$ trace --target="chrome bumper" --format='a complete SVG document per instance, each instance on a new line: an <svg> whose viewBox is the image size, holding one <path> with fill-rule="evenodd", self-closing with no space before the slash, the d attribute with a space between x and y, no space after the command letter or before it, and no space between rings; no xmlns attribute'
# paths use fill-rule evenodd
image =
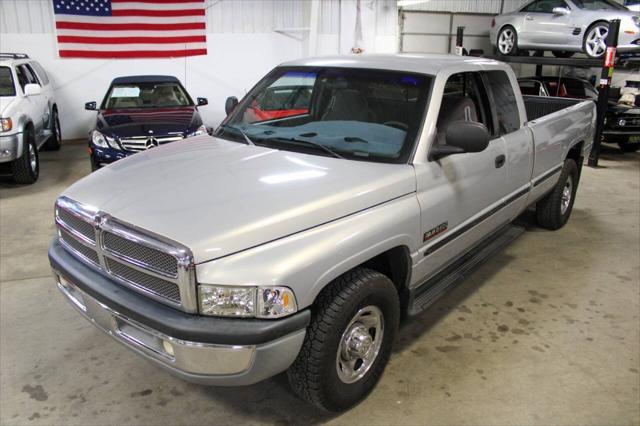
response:
<svg viewBox="0 0 640 426"><path fill-rule="evenodd" d="M295 332L271 342L257 345L220 345L180 340L156 331L117 312L81 290L54 270L54 273L58 288L73 307L98 328L119 342L168 371L186 380L198 383L223 386L246 385L258 382L286 370L296 358L305 337L305 329Z"/></svg>
<svg viewBox="0 0 640 426"><path fill-rule="evenodd" d="M22 152L22 133L16 133L9 135L0 135L0 163L12 161L20 157Z"/></svg>

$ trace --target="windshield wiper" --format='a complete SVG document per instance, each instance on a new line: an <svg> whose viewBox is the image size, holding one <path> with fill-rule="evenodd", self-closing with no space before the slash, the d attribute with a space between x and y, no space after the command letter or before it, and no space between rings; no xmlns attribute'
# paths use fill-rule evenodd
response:
<svg viewBox="0 0 640 426"><path fill-rule="evenodd" d="M331 155L336 158L344 159L346 158L331 149L325 145L315 142L307 140L296 138L281 137L275 136L271 136L273 137L268 137L260 140L260 142L272 141L281 142L291 142L295 144L302 143L314 147L319 148L323 150Z"/></svg>
<svg viewBox="0 0 640 426"><path fill-rule="evenodd" d="M223 129L230 129L239 132L243 137L247 145L251 145L255 146L255 144L246 134L243 130L238 127L225 124L219 126Z"/></svg>

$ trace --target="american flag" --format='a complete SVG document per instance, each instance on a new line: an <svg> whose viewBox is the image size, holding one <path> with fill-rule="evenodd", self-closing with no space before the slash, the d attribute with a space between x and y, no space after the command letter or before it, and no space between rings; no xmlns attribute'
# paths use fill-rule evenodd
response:
<svg viewBox="0 0 640 426"><path fill-rule="evenodd" d="M66 58L149 58L206 55L206 34L204 0L53 0L56 25L59 56Z"/></svg>

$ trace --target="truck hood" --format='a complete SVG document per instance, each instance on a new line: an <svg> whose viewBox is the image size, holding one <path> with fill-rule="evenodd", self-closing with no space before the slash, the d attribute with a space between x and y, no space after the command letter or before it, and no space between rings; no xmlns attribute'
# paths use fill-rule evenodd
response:
<svg viewBox="0 0 640 426"><path fill-rule="evenodd" d="M6 118L11 116L11 105L14 101L16 97L14 96L3 96L1 97L0 98L0 117Z"/></svg>
<svg viewBox="0 0 640 426"><path fill-rule="evenodd" d="M413 167L405 164L386 164L338 159L246 145L204 135L186 140L179 144L169 144L140 153L112 164L82 179L67 189L62 195L103 211L116 218L174 240L191 248L197 263L215 259L320 225L369 208L415 191L415 177Z"/></svg>

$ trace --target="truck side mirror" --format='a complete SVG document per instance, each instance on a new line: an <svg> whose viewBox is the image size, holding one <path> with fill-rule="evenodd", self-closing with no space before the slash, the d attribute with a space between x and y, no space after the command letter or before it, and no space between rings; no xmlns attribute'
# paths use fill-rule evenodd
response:
<svg viewBox="0 0 640 426"><path fill-rule="evenodd" d="M198 106L203 106L208 105L208 100L207 98L199 97L198 96L197 101Z"/></svg>
<svg viewBox="0 0 640 426"><path fill-rule="evenodd" d="M567 15L569 14L569 10L567 8L563 7L556 7L552 9L552 13L555 15L559 16L563 15Z"/></svg>
<svg viewBox="0 0 640 426"><path fill-rule="evenodd" d="M97 104L94 100L93 102L89 102L85 103L85 110L93 111L97 109Z"/></svg>
<svg viewBox="0 0 640 426"><path fill-rule="evenodd" d="M237 98L238 97L233 96L226 98L225 107L225 111L228 116L235 108L238 104L239 102Z"/></svg>
<svg viewBox="0 0 640 426"><path fill-rule="evenodd" d="M436 160L443 157L454 154L481 152L487 148L490 138L489 132L484 124L478 122L468 121L455 121L448 125L446 132L446 144L442 145L434 145L430 152L430 159Z"/></svg>

